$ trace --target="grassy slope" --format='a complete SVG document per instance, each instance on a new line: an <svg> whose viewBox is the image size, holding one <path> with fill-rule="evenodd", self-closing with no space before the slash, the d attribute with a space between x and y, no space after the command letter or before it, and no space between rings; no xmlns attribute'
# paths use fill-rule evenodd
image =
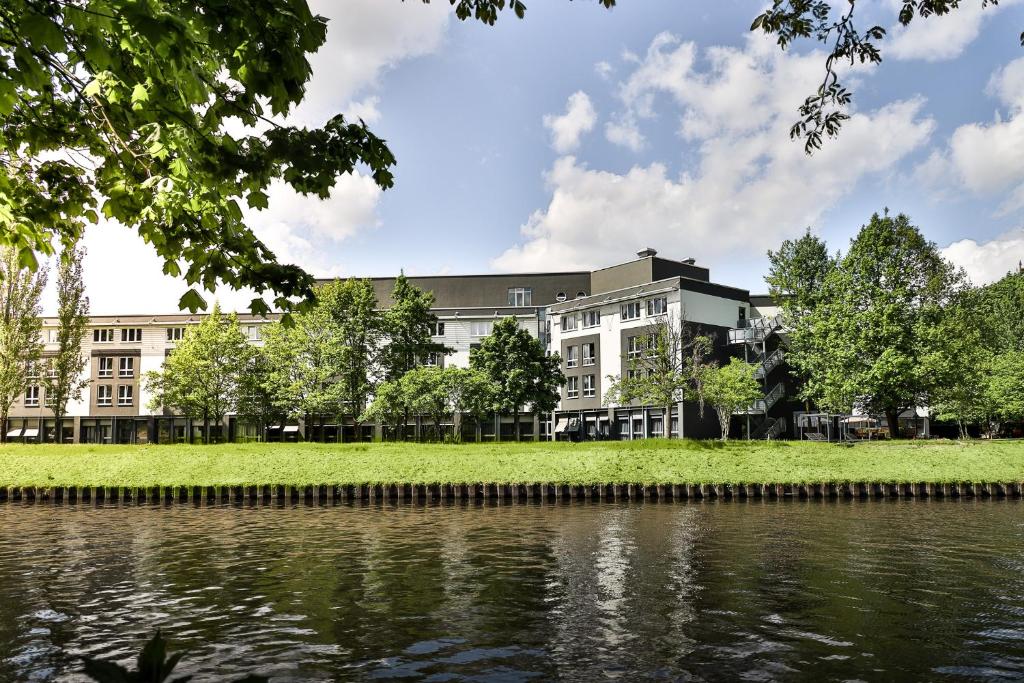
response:
<svg viewBox="0 0 1024 683"><path fill-rule="evenodd" d="M693 483L752 483L879 482L1024 481L1024 442L863 444L853 447L808 443L722 443L650 441L574 444L490 444L453 446L414 444L339 445L283 444L200 446L91 446L13 445L0 447L0 486L150 486L259 484L432 483L444 482Z"/></svg>

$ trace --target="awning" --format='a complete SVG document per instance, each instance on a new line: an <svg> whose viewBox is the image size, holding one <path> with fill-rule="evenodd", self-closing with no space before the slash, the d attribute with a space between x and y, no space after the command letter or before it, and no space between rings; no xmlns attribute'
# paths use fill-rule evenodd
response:
<svg viewBox="0 0 1024 683"><path fill-rule="evenodd" d="M35 428L24 429L22 436L26 438L31 437L38 437L39 430Z"/></svg>
<svg viewBox="0 0 1024 683"><path fill-rule="evenodd" d="M296 433L299 431L299 427L296 425L287 425L283 427L283 432L288 433Z"/></svg>
<svg viewBox="0 0 1024 683"><path fill-rule="evenodd" d="M842 419L841 422L845 424L877 424L877 420L868 416L858 416L850 416Z"/></svg>
<svg viewBox="0 0 1024 683"><path fill-rule="evenodd" d="M554 429L554 433L561 433L565 431L568 425L569 421L567 418L560 418L557 423Z"/></svg>
<svg viewBox="0 0 1024 683"><path fill-rule="evenodd" d="M9 438L16 437L20 437L22 433L23 429L13 429L8 432L6 436Z"/></svg>

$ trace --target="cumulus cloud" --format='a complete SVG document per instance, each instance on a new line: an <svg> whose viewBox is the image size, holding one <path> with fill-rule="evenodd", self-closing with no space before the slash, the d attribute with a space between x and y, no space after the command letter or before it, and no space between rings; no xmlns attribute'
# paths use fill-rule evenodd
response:
<svg viewBox="0 0 1024 683"><path fill-rule="evenodd" d="M997 5L990 2L986 8L981 1L962 4L945 15L915 18L908 27L897 25L889 31L888 45L883 45L883 56L903 60L922 60L932 62L948 60L958 57L978 37L983 23L1008 5L1016 4L1017 0L1004 0Z"/></svg>
<svg viewBox="0 0 1024 683"><path fill-rule="evenodd" d="M971 123L959 126L952 134L944 147L935 151L915 171L915 177L940 191L959 184L978 197L1002 196L998 213L1005 214L1024 208L1024 156L1018 152L1024 145L1024 58L1018 58L995 72L988 83L987 92L1006 107L1005 114L997 112L990 123Z"/></svg>
<svg viewBox="0 0 1024 683"><path fill-rule="evenodd" d="M1016 271L1024 256L1024 227L1007 233L987 242L979 242L973 239L965 239L954 242L942 250L943 256L957 265L963 267L975 285L981 285L996 281L1011 271Z"/></svg>
<svg viewBox="0 0 1024 683"><path fill-rule="evenodd" d="M597 114L587 94L581 91L577 91L568 98L565 113L559 116L547 115L543 116L543 124L551 132L552 146L557 152L562 154L572 151L578 147L583 134L592 130L596 124Z"/></svg>
<svg viewBox="0 0 1024 683"><path fill-rule="evenodd" d="M609 62L601 60L595 64L595 71L601 78L606 80L609 79L614 71L614 67Z"/></svg>
<svg viewBox="0 0 1024 683"><path fill-rule="evenodd" d="M605 129L606 139L614 144L625 147L634 152L640 152L645 147L645 138L639 130L635 117L627 115L614 119L606 124Z"/></svg>
<svg viewBox="0 0 1024 683"><path fill-rule="evenodd" d="M729 254L761 252L816 221L864 177L885 172L929 139L934 121L921 116L922 100L897 101L871 112L854 112L840 136L810 158L789 138L788 129L803 94L813 90L820 78L822 54L782 54L772 42L752 36L743 48L714 47L700 55L696 46L664 33L655 38L643 59L618 89L625 109L621 121L660 115L660 101L667 95L678 114L678 135L689 144L681 145L693 161L685 172L673 174L663 162L636 166L623 173L593 168L571 156L558 159L545 177L552 196L547 206L534 212L521 230L524 241L506 250L491 263L498 270L595 267L614 261L637 246L652 245L665 252L709 259Z"/></svg>

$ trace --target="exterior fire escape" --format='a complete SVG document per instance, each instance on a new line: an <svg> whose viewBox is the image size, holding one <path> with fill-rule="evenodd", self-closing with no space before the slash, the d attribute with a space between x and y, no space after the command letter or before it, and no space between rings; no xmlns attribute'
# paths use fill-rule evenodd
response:
<svg viewBox="0 0 1024 683"><path fill-rule="evenodd" d="M745 415L747 419L747 433L749 439L774 439L786 432L786 422L784 417L774 418L768 414L772 407L785 397L786 392L784 384L778 381L771 383L771 373L786 360L781 346L769 351L769 341L783 330L782 315L778 315L741 321L739 326L729 331L729 345L744 345L744 359L749 363L756 365L755 378L762 383L764 397L758 399L751 405L736 412L737 415Z"/></svg>

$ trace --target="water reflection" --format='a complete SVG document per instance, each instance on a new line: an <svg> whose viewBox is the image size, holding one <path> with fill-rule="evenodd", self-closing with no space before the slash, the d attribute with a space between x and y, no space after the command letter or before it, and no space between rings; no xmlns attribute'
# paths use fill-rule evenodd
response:
<svg viewBox="0 0 1024 683"><path fill-rule="evenodd" d="M189 650L183 670L204 679L258 671L280 680L581 680L629 678L770 680L805 676L835 680L1023 677L1024 673L1024 525L1020 501L787 502L632 505L272 508L119 508L0 505L0 680L77 680L81 655L129 661L143 638L161 626L177 648Z"/></svg>

